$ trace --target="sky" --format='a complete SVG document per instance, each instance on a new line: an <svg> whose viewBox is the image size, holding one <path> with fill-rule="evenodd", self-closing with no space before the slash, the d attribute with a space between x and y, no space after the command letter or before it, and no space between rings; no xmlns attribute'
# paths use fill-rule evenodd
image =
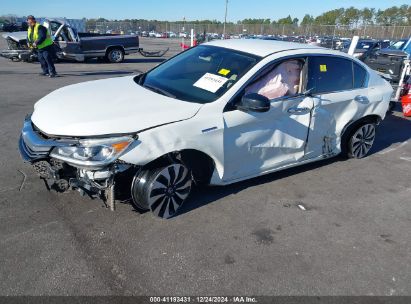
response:
<svg viewBox="0 0 411 304"><path fill-rule="evenodd" d="M102 17L108 19L150 19L174 21L184 19L191 20L215 19L224 21L225 0L119 0L115 1L99 0L60 0L46 1L0 0L0 15L14 14L20 16L32 15L41 17L94 18ZM229 0L228 13L228 21L236 22L245 18L268 18L274 20L290 15L301 19L306 13L316 16L325 11L341 7L348 7L353 6L357 8L370 7L381 9L396 5L408 4L408 0L336 0L290 0L286 1L268 0Z"/></svg>

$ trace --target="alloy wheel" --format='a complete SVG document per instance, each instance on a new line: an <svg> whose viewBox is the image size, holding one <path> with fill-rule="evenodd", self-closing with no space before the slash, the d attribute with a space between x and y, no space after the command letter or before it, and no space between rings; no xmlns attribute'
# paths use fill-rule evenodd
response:
<svg viewBox="0 0 411 304"><path fill-rule="evenodd" d="M364 124L355 132L351 138L350 143L350 153L352 157L357 158L361 158L365 157L370 150L374 142L375 138L376 131L375 124Z"/></svg>
<svg viewBox="0 0 411 304"><path fill-rule="evenodd" d="M156 172L152 179L150 186L148 197L148 204L152 212L158 216L164 218L169 218L174 215L188 197L190 193L192 184L191 172L182 164L172 164Z"/></svg>

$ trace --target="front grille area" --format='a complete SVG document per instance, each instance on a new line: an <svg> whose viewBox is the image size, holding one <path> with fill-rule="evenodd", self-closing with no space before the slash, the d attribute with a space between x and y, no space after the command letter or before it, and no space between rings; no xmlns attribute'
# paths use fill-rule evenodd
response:
<svg viewBox="0 0 411 304"><path fill-rule="evenodd" d="M24 122L23 128L19 142L19 147L20 153L22 157L25 161L31 162L37 160L47 158L52 148L56 145L55 141L51 140L47 140L39 136L39 134L33 130L32 124L29 116Z"/></svg>
<svg viewBox="0 0 411 304"><path fill-rule="evenodd" d="M34 145L25 140L22 135L20 139L20 148L25 155L31 160L35 160L47 157L51 149L51 147L37 146Z"/></svg>

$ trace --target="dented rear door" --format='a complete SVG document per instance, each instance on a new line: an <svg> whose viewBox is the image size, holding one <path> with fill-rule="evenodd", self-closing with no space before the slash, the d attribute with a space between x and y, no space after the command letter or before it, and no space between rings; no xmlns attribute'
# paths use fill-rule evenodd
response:
<svg viewBox="0 0 411 304"><path fill-rule="evenodd" d="M347 124L362 117L369 105L381 98L381 94L376 94L373 89L367 87L367 73L365 69L351 59L334 56L313 56L309 58L308 79L307 88L312 90L314 105L312 116L312 120L305 155L306 159L314 158L322 155L326 157L340 153L340 148L341 134Z"/></svg>

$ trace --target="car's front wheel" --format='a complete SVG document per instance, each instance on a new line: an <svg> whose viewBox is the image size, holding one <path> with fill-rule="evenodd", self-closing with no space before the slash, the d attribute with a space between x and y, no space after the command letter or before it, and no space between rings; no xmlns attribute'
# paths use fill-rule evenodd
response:
<svg viewBox="0 0 411 304"><path fill-rule="evenodd" d="M190 169L180 163L175 163L164 167L141 171L133 181L132 191L133 197L133 204L139 211L150 210L156 215L162 218L169 218L174 216L188 198L192 187L192 175Z"/></svg>
<svg viewBox="0 0 411 304"><path fill-rule="evenodd" d="M356 128L351 134L348 141L347 154L348 158L354 158L359 159L365 157L368 153L372 147L375 139L376 131L376 124L369 122L364 124L363 124Z"/></svg>

